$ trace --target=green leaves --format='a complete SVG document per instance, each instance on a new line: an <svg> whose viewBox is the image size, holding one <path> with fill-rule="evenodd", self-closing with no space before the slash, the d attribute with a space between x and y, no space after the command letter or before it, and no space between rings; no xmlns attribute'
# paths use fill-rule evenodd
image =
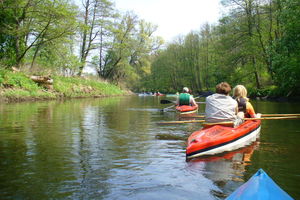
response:
<svg viewBox="0 0 300 200"><path fill-rule="evenodd" d="M24 58L31 59L33 63L42 49L51 45L60 40L64 40L75 33L76 23L75 16L76 18L76 12L75 7L71 5L68 1L32 0L18 0L16 1L6 1L1 4L2 8L0 14L5 17L0 23L3 28L1 32L0 31L1 44L4 48L0 49L3 51L5 57L18 66L24 62ZM7 55L6 57L6 52L12 52ZM33 59L30 55L34 56Z"/></svg>
<svg viewBox="0 0 300 200"><path fill-rule="evenodd" d="M281 90L285 90L286 95L291 95L291 93L295 95L300 94L300 88L299 90L300 80L300 60L299 56L300 48L300 38L299 34L300 30L300 8L299 1L295 0L286 0L282 2L282 9L279 16L279 20L281 24L281 27L283 32L282 37L278 38L274 44L274 48L272 60L274 64L273 68L275 75L274 77L277 84Z"/></svg>
<svg viewBox="0 0 300 200"><path fill-rule="evenodd" d="M255 94L265 95L274 93L283 95L300 94L299 88L300 82L300 59L299 55L300 49L300 8L299 1L295 0L273 1L266 3L255 0L239 0L235 1L231 0L224 0L223 5L228 7L229 11L224 17L220 19L219 24L215 26L204 25L199 32L192 32L185 36L181 37L171 43L154 58L151 69L151 75L147 78L143 79L148 90L152 88L163 89L167 91L179 91L183 85L189 85L194 90L214 90L214 86L221 81L227 81L233 85L238 84L244 84ZM286 94L282 93L284 90Z"/></svg>

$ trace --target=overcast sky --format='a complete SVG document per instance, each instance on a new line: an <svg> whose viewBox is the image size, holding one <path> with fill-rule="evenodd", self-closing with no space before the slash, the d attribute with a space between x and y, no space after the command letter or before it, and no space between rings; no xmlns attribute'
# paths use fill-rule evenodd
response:
<svg viewBox="0 0 300 200"><path fill-rule="evenodd" d="M148 22L150 22L153 24L158 25L158 30L156 31L156 35L162 36L166 42L172 41L176 36L181 35L185 35L193 30L200 30L201 25L207 22L211 24L217 22L221 15L221 9L220 0L114 0L117 9L123 12L128 11L132 11L139 16L140 19L144 19Z"/></svg>

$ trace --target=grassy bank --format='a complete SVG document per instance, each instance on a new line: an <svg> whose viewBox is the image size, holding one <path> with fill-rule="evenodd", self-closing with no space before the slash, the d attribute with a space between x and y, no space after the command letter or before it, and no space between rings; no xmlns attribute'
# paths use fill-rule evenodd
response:
<svg viewBox="0 0 300 200"><path fill-rule="evenodd" d="M43 86L37 83L30 79L30 77L21 72L13 72L5 70L0 70L0 97L2 100L9 101L36 100L49 99L83 97L98 97L107 96L124 95L129 93L123 90L116 86L108 83L104 81L96 80L89 79L80 77L67 77L55 76L51 77L53 80L53 84L51 85L51 89L47 89Z"/></svg>

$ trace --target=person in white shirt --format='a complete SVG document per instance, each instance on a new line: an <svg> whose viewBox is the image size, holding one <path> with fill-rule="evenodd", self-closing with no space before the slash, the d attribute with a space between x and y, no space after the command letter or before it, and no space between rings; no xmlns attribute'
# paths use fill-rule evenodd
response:
<svg viewBox="0 0 300 200"><path fill-rule="evenodd" d="M242 115L238 115L238 104L236 100L235 100L230 96L229 95L231 91L231 86L226 82L220 82L216 87L216 93L211 95L206 98L205 119L207 123L231 122L232 122L235 127L243 122L243 117Z"/></svg>

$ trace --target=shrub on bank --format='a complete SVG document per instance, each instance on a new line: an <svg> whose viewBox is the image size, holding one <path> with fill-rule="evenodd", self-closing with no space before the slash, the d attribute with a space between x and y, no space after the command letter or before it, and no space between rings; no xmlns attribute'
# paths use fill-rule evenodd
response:
<svg viewBox="0 0 300 200"><path fill-rule="evenodd" d="M261 89L253 88L249 88L248 91L250 97L262 97L267 99L269 98L273 98L288 97L289 95L286 91L278 87L273 85L273 86L266 87Z"/></svg>

